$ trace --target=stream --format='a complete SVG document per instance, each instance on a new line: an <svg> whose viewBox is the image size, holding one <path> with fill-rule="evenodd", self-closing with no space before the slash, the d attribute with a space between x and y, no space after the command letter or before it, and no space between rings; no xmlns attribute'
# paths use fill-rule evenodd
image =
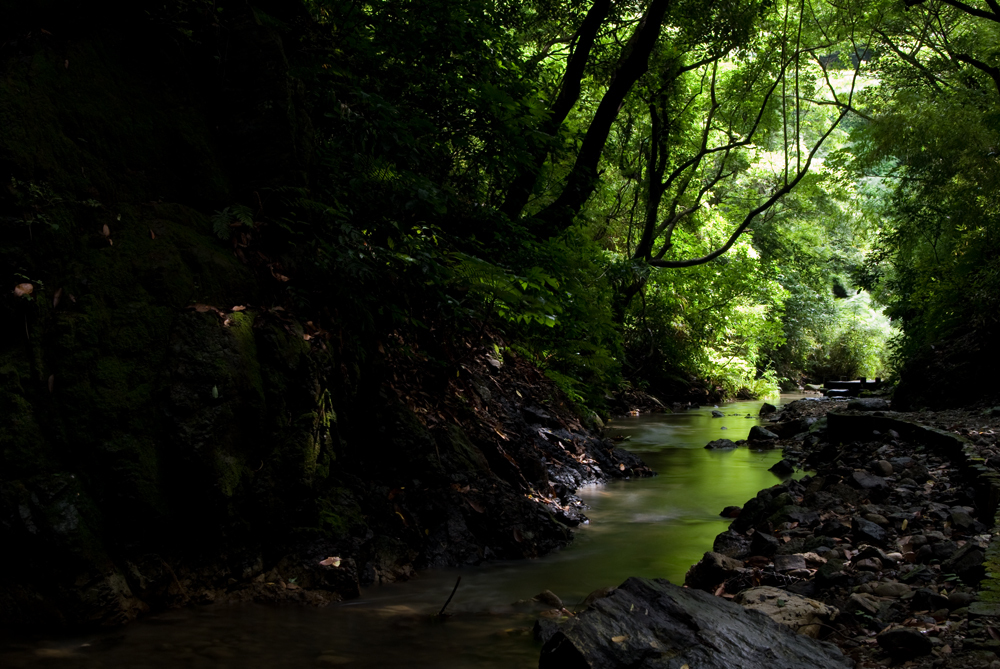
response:
<svg viewBox="0 0 1000 669"><path fill-rule="evenodd" d="M579 528L571 546L539 560L491 563L480 567L422 572L409 582L362 589L362 598L323 609L221 605L173 611L153 616L115 632L67 637L6 640L0 644L0 665L13 668L45 665L130 668L189 667L437 667L537 668L539 647L530 632L541 606L513 604L547 589L558 594L570 610L595 589L618 584L630 576L663 577L682 584L687 569L699 559L730 521L717 515L725 505L741 505L759 490L779 482L767 469L780 459L780 451L708 451L703 445L717 438L742 439L756 423L761 401L720 404L724 418L711 417L712 406L675 414L656 414L616 420L608 426L608 434L628 436L621 445L640 455L659 476L584 488L577 493L589 506L590 524ZM447 611L452 615L443 623L434 618L460 575L463 579ZM782 395L781 404L804 396Z"/></svg>

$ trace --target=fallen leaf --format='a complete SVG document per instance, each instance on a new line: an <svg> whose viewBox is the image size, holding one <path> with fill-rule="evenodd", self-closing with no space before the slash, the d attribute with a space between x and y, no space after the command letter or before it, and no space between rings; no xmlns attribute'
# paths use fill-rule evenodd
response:
<svg viewBox="0 0 1000 669"><path fill-rule="evenodd" d="M205 313L211 311L218 311L216 308L209 305L199 303L194 305L193 306L194 310L200 313Z"/></svg>
<svg viewBox="0 0 1000 669"><path fill-rule="evenodd" d="M901 531L905 531L907 529L908 523L908 519L904 519L902 522L901 527Z"/></svg>
<svg viewBox="0 0 1000 669"><path fill-rule="evenodd" d="M231 311L236 312L241 312L245 310L246 306L242 305L238 305L231 308Z"/></svg>
<svg viewBox="0 0 1000 669"><path fill-rule="evenodd" d="M485 509L479 504L472 500L468 499L466 500L469 504L476 512L481 514L485 513Z"/></svg>
<svg viewBox="0 0 1000 669"><path fill-rule="evenodd" d="M105 238L110 236L110 230L108 225L104 224L102 228L102 234Z"/></svg>
<svg viewBox="0 0 1000 669"><path fill-rule="evenodd" d="M156 239L156 236L154 232L151 228L149 228L150 236L151 234L151 239Z"/></svg>
<svg viewBox="0 0 1000 669"><path fill-rule="evenodd" d="M48 390L51 394L54 390L54 383L55 377L54 375L50 375L48 379Z"/></svg>
<svg viewBox="0 0 1000 669"><path fill-rule="evenodd" d="M64 64L65 69L68 69L69 67L69 60L67 59L65 59Z"/></svg>
<svg viewBox="0 0 1000 669"><path fill-rule="evenodd" d="M336 556L334 557L328 557L318 563L322 566L331 566L335 568L339 567L341 563L341 558Z"/></svg>
<svg viewBox="0 0 1000 669"><path fill-rule="evenodd" d="M53 298L53 303L52 305L54 309L58 306L63 289L60 286L55 292Z"/></svg>
<svg viewBox="0 0 1000 669"><path fill-rule="evenodd" d="M626 635L621 635L619 636L615 636L611 638L612 642L617 643L622 643L628 639L629 637Z"/></svg>
<svg viewBox="0 0 1000 669"><path fill-rule="evenodd" d="M517 528L513 528L513 534L515 541L519 542L519 543L523 541L523 536L521 530Z"/></svg>
<svg viewBox="0 0 1000 669"><path fill-rule="evenodd" d="M33 284L29 283L22 283L15 286L13 292L17 297L21 297L32 294L34 289Z"/></svg>
<svg viewBox="0 0 1000 669"><path fill-rule="evenodd" d="M626 467L624 463L621 463L619 466L620 471L625 471Z"/></svg>

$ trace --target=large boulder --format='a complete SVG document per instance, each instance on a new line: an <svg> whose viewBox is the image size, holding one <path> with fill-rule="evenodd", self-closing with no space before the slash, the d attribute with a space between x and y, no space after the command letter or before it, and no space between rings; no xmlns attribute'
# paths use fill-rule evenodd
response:
<svg viewBox="0 0 1000 669"><path fill-rule="evenodd" d="M538 669L592 669L618 667L642 669L678 668L685 665L702 669L811 669L851 668L854 664L833 645L796 633L788 627L775 622L765 615L701 591L682 588L660 579L652 580L632 577L610 595L595 602L591 608L565 623L543 646Z"/></svg>

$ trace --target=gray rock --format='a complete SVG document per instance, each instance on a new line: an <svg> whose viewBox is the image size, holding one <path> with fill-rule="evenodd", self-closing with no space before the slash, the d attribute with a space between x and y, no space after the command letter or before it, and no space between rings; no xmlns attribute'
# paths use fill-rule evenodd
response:
<svg viewBox="0 0 1000 669"><path fill-rule="evenodd" d="M985 568L983 563L985 559L985 553L983 549L973 543L967 543L956 551L952 557L941 564L942 573L956 573L964 583L971 586L977 586L985 576Z"/></svg>
<svg viewBox="0 0 1000 669"><path fill-rule="evenodd" d="M885 411L889 410L890 406L888 402L881 398L859 398L850 401L848 404L848 410L865 411Z"/></svg>
<svg viewBox="0 0 1000 669"><path fill-rule="evenodd" d="M685 577L685 583L688 587L706 590L713 590L721 583L738 573L743 567L743 563L739 560L714 552L707 552L700 561L691 567Z"/></svg>
<svg viewBox="0 0 1000 669"><path fill-rule="evenodd" d="M779 540L773 536L763 532L757 531L752 535L750 544L751 554L769 557L773 556L777 551L781 544Z"/></svg>
<svg viewBox="0 0 1000 669"><path fill-rule="evenodd" d="M973 528L975 524L975 521L970 514L963 509L956 509L951 512L951 520L952 526L960 529L967 530Z"/></svg>
<svg viewBox="0 0 1000 669"><path fill-rule="evenodd" d="M904 627L888 628L877 636L878 645L882 648L895 660L907 660L929 654L932 648L932 643L929 638L912 628Z"/></svg>
<svg viewBox="0 0 1000 669"><path fill-rule="evenodd" d="M776 572L786 572L798 569L803 569L807 567L806 561L804 556L799 554L794 554L790 555L775 555L773 560Z"/></svg>
<svg viewBox="0 0 1000 669"><path fill-rule="evenodd" d="M748 440L775 440L779 438L777 434L761 426L752 426L749 432Z"/></svg>
<svg viewBox="0 0 1000 669"><path fill-rule="evenodd" d="M856 471L851 474L850 481L855 487L867 491L878 490L883 491L887 491L887 485L884 478L862 471Z"/></svg>
<svg viewBox="0 0 1000 669"><path fill-rule="evenodd" d="M717 410L713 410L711 413L713 418L717 418L724 417L724 413L721 411Z"/></svg>
<svg viewBox="0 0 1000 669"><path fill-rule="evenodd" d="M954 592L948 596L948 609L953 610L968 606L976 599L976 595L974 593Z"/></svg>
<svg viewBox="0 0 1000 669"><path fill-rule="evenodd" d="M723 438L709 442L704 448L711 450L731 449L737 447L736 443L731 440Z"/></svg>
<svg viewBox="0 0 1000 669"><path fill-rule="evenodd" d="M795 470L794 465L786 459L783 459L768 469L777 476L784 478L792 475Z"/></svg>
<svg viewBox="0 0 1000 669"><path fill-rule="evenodd" d="M620 667L663 669L680 667L685 664L700 669L728 669L735 666L744 669L846 669L854 665L834 645L798 634L761 613L697 590L680 588L665 581L630 578L610 596L596 602L592 608L565 623L542 648L538 669L590 669Z"/></svg>
<svg viewBox="0 0 1000 669"><path fill-rule="evenodd" d="M533 597L534 601L544 604L553 608L561 609L563 606L562 600L550 590L545 590Z"/></svg>
<svg viewBox="0 0 1000 669"><path fill-rule="evenodd" d="M775 413L778 409L773 405L765 402L762 405L759 412L759 416L766 416Z"/></svg>
<svg viewBox="0 0 1000 669"><path fill-rule="evenodd" d="M900 598L909 593L911 590L910 586L902 583L894 582L884 582L875 587L874 594L880 597Z"/></svg>
<svg viewBox="0 0 1000 669"><path fill-rule="evenodd" d="M870 521L856 517L852 519L852 531L854 535L855 544L868 543L880 546L885 546L887 539L887 533L882 527Z"/></svg>
<svg viewBox="0 0 1000 669"><path fill-rule="evenodd" d="M889 461L885 460L878 460L874 465L875 473L880 475L884 477L892 475L894 471L893 466Z"/></svg>
<svg viewBox="0 0 1000 669"><path fill-rule="evenodd" d="M874 616L878 613L879 609L878 601L872 595L863 593L852 593L845 608L851 614L861 613Z"/></svg>
<svg viewBox="0 0 1000 669"><path fill-rule="evenodd" d="M713 545L713 551L731 558L742 559L750 556L750 541L748 537L732 530L728 530L716 536Z"/></svg>

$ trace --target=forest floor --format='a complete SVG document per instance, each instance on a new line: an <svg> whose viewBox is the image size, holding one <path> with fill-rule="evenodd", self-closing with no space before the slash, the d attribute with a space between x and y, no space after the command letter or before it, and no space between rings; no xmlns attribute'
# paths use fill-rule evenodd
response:
<svg viewBox="0 0 1000 669"><path fill-rule="evenodd" d="M1000 618L990 566L997 539L995 490L984 497L982 485L1000 465L996 438L1000 431L1000 408L979 408L941 411L891 412L883 400L850 403L845 400L808 399L793 402L769 418L770 438L736 443L754 448L783 448L785 459L778 465L790 473L792 466L814 472L796 481L792 478L761 492L740 509L726 509L735 521L687 576L686 584L742 603L835 644L861 668L884 666L929 667L1000 667ZM935 430L912 427L912 422Z"/></svg>

